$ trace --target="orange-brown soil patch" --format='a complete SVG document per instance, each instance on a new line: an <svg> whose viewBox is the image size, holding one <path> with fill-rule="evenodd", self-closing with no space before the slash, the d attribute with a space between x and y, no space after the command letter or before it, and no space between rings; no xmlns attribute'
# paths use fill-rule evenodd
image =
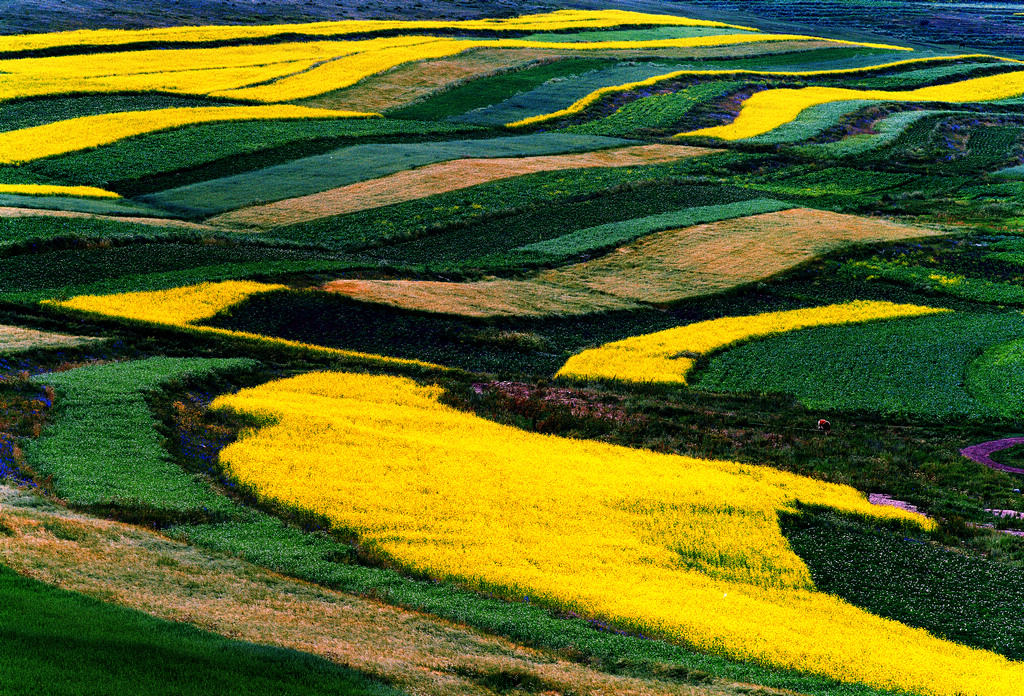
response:
<svg viewBox="0 0 1024 696"><path fill-rule="evenodd" d="M298 102L305 106L343 110L381 112L404 105L460 83L506 71L524 67L541 59L556 60L563 56L544 50L509 49L478 49L456 56L401 65L386 72L371 76L350 87Z"/></svg>
<svg viewBox="0 0 1024 696"><path fill-rule="evenodd" d="M360 300L428 311L475 316L574 314L630 308L641 302L657 304L722 292L775 275L821 255L851 244L925 237L943 232L881 220L808 209L792 209L656 233L619 248L597 259L541 273L531 279L456 283L415 281L345 280L330 282L323 289L346 294Z"/></svg>
<svg viewBox="0 0 1024 696"><path fill-rule="evenodd" d="M0 562L26 576L169 620L189 623L236 639L306 651L380 677L411 694L453 695L458 694L493 695L473 679L473 675L488 675L501 671L531 674L550 687L550 693L653 695L737 694L745 686L723 683L697 688L661 680L618 677L443 620L288 578L242 561L175 542L143 528L91 518L47 504L31 494L0 486Z"/></svg>
<svg viewBox="0 0 1024 696"><path fill-rule="evenodd" d="M668 144L650 144L581 153L510 158L471 158L447 161L313 194L233 211L211 218L210 223L235 227L272 228L404 202L502 179L553 170L637 166L661 163L718 152L712 149Z"/></svg>
<svg viewBox="0 0 1024 696"><path fill-rule="evenodd" d="M637 301L662 303L719 292L764 279L841 247L859 243L889 241L941 234L927 229L875 219L815 210L797 208L662 232L650 235L598 259L539 274L538 280L577 289L587 289Z"/></svg>

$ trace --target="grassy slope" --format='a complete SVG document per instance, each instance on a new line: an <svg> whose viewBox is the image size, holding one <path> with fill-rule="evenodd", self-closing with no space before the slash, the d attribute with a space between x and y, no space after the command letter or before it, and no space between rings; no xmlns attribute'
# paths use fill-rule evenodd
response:
<svg viewBox="0 0 1024 696"><path fill-rule="evenodd" d="M208 696L237 694L242 690L253 696L269 695L345 694L372 696L396 696L399 692L354 671L307 654L232 640L184 625L175 624L26 579L0 566L0 640L5 648L0 653L0 671L3 675L3 693L7 696L26 696L43 693L53 696L97 696L101 694L130 693L142 696Z"/></svg>

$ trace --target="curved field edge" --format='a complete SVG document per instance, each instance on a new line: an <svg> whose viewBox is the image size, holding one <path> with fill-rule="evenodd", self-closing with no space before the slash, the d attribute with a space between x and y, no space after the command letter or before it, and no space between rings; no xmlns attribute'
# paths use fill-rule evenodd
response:
<svg viewBox="0 0 1024 696"><path fill-rule="evenodd" d="M791 395L808 408L850 412L867 412L906 416L923 416L944 421L956 418L1000 418L1000 411L973 396L968 388L971 363L988 348L1017 338L1024 329L1024 317L1016 312L952 312L895 321L846 326L809 328L786 334L771 336L727 350L712 357L692 382L697 389L737 393L770 393Z"/></svg>
<svg viewBox="0 0 1024 696"><path fill-rule="evenodd" d="M738 317L715 319L621 340L579 353L568 360L555 376L579 380L598 379L644 383L687 384L687 376L694 368L698 360L741 343L772 335L815 326L849 324L930 314L950 310L912 305L900 305L887 302L854 301L849 303Z"/></svg>
<svg viewBox="0 0 1024 696"><path fill-rule="evenodd" d="M647 678L663 676L681 679L744 681L823 696L837 695L835 681L751 664L730 662L714 655L695 653L684 647L621 633L600 631L584 619L554 616L536 604L508 602L482 596L450 585L412 579L385 568L350 565L340 561L352 557L352 549L319 534L302 532L256 510L248 509L237 520L172 526L166 532L199 547L232 555L298 578L426 612L540 648L554 650L578 660L582 654L604 671ZM83 367L78 376L82 385L109 393L110 387L102 371ZM130 453L141 432L123 428L112 442L120 452ZM148 367L131 362L118 367L129 377L112 383L127 396L136 394L129 372ZM887 693L863 686L846 684L840 693L873 696ZM128 602L148 600L133 588L138 581L133 571L124 592ZM132 568L135 560L118 552L114 563L89 564L94 568L118 567L121 562ZM48 546L40 551L49 562L69 560L68 556L53 556ZM251 608L246 602L242 621L251 620ZM155 564L157 570L176 567L167 561ZM74 576L57 571L58 582ZM97 580L100 590L108 585L103 575ZM160 592L164 599L175 596L175 592ZM105 529L118 523L94 523ZM16 553L13 559L24 558L24 553ZM38 501L30 504L38 511Z"/></svg>
<svg viewBox="0 0 1024 696"><path fill-rule="evenodd" d="M714 482L718 466L740 475L753 474L766 485L786 477L770 470L668 456L663 463L679 476L681 466L711 497L728 496L733 507L713 514L710 501L691 500L667 480L657 478L663 455L532 434L456 412L437 403L438 388L422 388L405 379L322 373L282 380L217 400L214 404L278 422L226 448L221 459L236 478L271 499L319 511L399 562L440 579L454 578L511 597L527 593L555 606L592 615L641 632L668 636L729 655L822 673L838 678L939 693L1012 693L1017 666L1005 659L930 638L892 622L877 625L879 645L858 650L851 644L874 640L868 624L879 620L832 599L822 615L815 602L825 595L803 594L801 572L790 572L783 556L774 557L768 530L748 506L761 495L736 482ZM847 506L872 517L880 512L841 494L839 487L829 486L823 504ZM796 476L785 484L798 499L816 495ZM947 663L949 682L935 683L935 666ZM682 555L682 568L663 554L662 546ZM408 476L432 483L415 491L408 486ZM642 580L628 559L644 557ZM792 637L782 644L771 638L780 629ZM281 478L279 466L289 467L299 477ZM714 535L699 531L699 519L717 531ZM755 544L761 550L749 557L745 544ZM719 608L710 617L705 610L709 602ZM380 477L384 456L390 476ZM327 438L314 441L307 434L315 431ZM346 462L360 462L358 475ZM830 637L809 637L818 630Z"/></svg>

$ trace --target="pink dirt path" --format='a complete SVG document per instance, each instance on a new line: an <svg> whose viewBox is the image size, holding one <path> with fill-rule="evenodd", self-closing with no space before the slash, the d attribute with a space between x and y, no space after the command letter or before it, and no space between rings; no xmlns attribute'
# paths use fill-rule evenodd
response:
<svg viewBox="0 0 1024 696"><path fill-rule="evenodd" d="M1024 437L1014 437L980 443L962 449L961 454L971 460L998 471L1020 474L1024 474L1024 468L1014 467L999 463L992 459L990 455L995 452L1018 445L1024 445Z"/></svg>

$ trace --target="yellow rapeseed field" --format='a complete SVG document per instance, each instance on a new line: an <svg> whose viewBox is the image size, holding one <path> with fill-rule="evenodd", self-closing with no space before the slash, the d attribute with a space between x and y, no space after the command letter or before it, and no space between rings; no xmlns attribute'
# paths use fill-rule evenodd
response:
<svg viewBox="0 0 1024 696"><path fill-rule="evenodd" d="M626 92L685 77L700 76L711 77L733 75L778 76L823 76L851 74L931 62L964 60L982 58L990 58L1012 63L1024 63L1024 61L996 56L989 54L961 54L957 55L903 60L863 67L828 70L800 71L772 71L741 69L733 70L678 70L642 80L599 88L578 100L566 108L508 123L506 127L518 127L574 115L611 94Z"/></svg>
<svg viewBox="0 0 1024 696"><path fill-rule="evenodd" d="M555 376L579 379L604 379L634 382L686 384L686 379L699 357L744 341L775 334L816 326L838 325L884 319L918 316L950 310L881 301L856 301L848 303L746 316L728 317L700 322L609 343L572 356Z"/></svg>
<svg viewBox="0 0 1024 696"><path fill-rule="evenodd" d="M377 364L408 366L444 370L449 368L427 362L333 348L241 331L195 325L257 294L287 289L287 286L249 281L221 281L156 291L142 291L105 295L81 295L65 300L44 300L43 304L83 313L129 320L148 324L175 327L192 333L223 336L290 349L317 356L354 359Z"/></svg>
<svg viewBox="0 0 1024 696"><path fill-rule="evenodd" d="M42 184L0 184L0 194L36 195L41 196L68 196L102 198L121 198L118 193L95 187L87 186L69 186Z"/></svg>
<svg viewBox="0 0 1024 696"><path fill-rule="evenodd" d="M274 24L258 26L199 26L160 28L136 30L81 30L43 34L32 34L0 37L0 51L5 53L71 46L111 46L149 42L160 43L195 43L266 38L281 35L334 36L396 30L529 31L552 31L566 29L603 29L621 26L696 26L726 28L756 31L754 28L669 15L651 14L617 10L561 10L554 12L514 17L458 21L349 20L291 24Z"/></svg>
<svg viewBox="0 0 1024 696"><path fill-rule="evenodd" d="M730 124L700 129L681 134L685 136L705 136L734 140L754 137L768 132L795 119L802 111L813 106L839 101L858 100L873 100L899 102L930 102L959 103L994 100L1024 95L1024 70L1016 72L1006 73L902 91L866 90L826 87L817 87L773 89L755 93L744 102L737 118Z"/></svg>
<svg viewBox="0 0 1024 696"><path fill-rule="evenodd" d="M224 449L220 458L234 477L266 498L326 515L338 528L356 531L364 543L409 568L515 599L529 598L650 635L686 642L701 649L766 665L799 669L844 681L935 695L1018 696L1024 665L987 651L965 647L872 614L814 589L807 569L781 534L777 515L800 502L876 518L907 520L929 528L930 521L899 510L870 505L856 490L754 465L697 459L525 432L440 404L440 388L420 386L406 378L338 373L315 373L277 381L217 399L213 405L265 418L267 425Z"/></svg>
<svg viewBox="0 0 1024 696"><path fill-rule="evenodd" d="M0 164L14 164L100 146L133 136L195 124L223 121L242 121L264 119L296 119L374 117L380 114L319 109L290 105L269 105L262 106L187 107L113 113L85 116L7 132L0 133Z"/></svg>
<svg viewBox="0 0 1024 696"><path fill-rule="evenodd" d="M448 57L473 49L548 49L557 51L632 50L718 46L758 42L803 40L876 47L883 46L800 35L748 33L637 41L551 42L510 39L465 39L410 35L350 41L327 41L248 46L127 51L112 53L0 60L0 101L46 95L132 91L163 91L269 102L279 102L311 97L347 87L367 77L410 62Z"/></svg>

